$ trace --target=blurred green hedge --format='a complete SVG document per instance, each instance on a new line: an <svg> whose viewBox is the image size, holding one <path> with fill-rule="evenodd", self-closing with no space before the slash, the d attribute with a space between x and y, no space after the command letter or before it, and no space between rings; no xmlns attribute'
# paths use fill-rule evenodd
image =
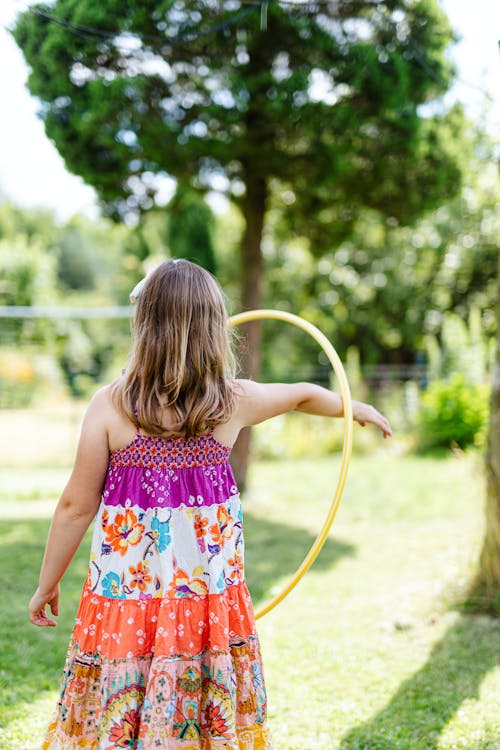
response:
<svg viewBox="0 0 500 750"><path fill-rule="evenodd" d="M480 447L484 444L488 425L490 385L485 384L470 384L463 373L456 373L447 379L434 381L422 396L420 409L417 420L418 442L418 449L423 452L437 448L448 448L456 445L463 449L472 445Z"/></svg>

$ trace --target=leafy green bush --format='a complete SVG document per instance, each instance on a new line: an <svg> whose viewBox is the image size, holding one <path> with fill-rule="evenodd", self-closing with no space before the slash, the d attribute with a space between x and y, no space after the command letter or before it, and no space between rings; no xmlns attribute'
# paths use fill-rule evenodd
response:
<svg viewBox="0 0 500 750"><path fill-rule="evenodd" d="M441 447L450 447L455 444L462 448L472 445L481 446L484 442L488 420L490 387L484 384L468 384L464 374L457 373L445 380L439 380L432 383L422 397L418 423L419 448L423 451Z"/></svg>

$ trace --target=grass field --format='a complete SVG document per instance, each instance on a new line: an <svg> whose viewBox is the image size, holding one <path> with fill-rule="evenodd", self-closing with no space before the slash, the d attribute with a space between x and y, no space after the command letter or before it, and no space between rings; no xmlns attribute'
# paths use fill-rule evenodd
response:
<svg viewBox="0 0 500 750"><path fill-rule="evenodd" d="M481 459L476 454L438 459L397 456L386 444L377 455L354 457L343 502L327 542L312 569L282 604L258 622L269 697L270 723L278 750L500 750L500 620L461 614L454 606L475 564L483 531L483 485ZM89 540L85 540L63 582L62 610L58 629L37 630L28 623L26 610L37 576L50 514L69 471L65 467L6 470L5 459L1 492L0 577L4 594L0 617L0 747L4 750L38 750L45 727L55 703L67 642L86 569ZM246 572L256 608L282 586L312 543L327 507L338 471L339 457L329 459L301 460L285 463L259 463L253 467L249 491L244 499L246 543Z"/></svg>

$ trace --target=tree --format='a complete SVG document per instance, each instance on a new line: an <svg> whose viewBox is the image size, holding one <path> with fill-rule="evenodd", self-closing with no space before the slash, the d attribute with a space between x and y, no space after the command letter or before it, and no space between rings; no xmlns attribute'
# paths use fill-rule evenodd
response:
<svg viewBox="0 0 500 750"><path fill-rule="evenodd" d="M479 560L479 570L469 590L468 604L481 611L487 611L500 617L500 254L498 250L498 239L500 228L500 219L498 213L498 202L500 198L500 182L495 169L492 173L494 180L483 184L488 191L491 204L483 210L483 222L489 243L483 241L480 245L490 250L490 258L496 246L496 298L494 308L495 312L496 334L495 360L491 377L490 420L485 460L486 478L486 504L485 508L486 522L485 534ZM494 148L490 142L490 155L494 156ZM493 281L493 274L490 274L489 282ZM477 273L471 276L477 279Z"/></svg>
<svg viewBox="0 0 500 750"><path fill-rule="evenodd" d="M492 612L500 617L500 263L499 263L497 279L498 283L497 298L495 307L497 332L496 358L492 378L492 388L490 404L490 423L485 463L487 484L486 495L486 528L479 563L479 571L472 585L469 595L469 602L476 608Z"/></svg>
<svg viewBox="0 0 500 750"><path fill-rule="evenodd" d="M457 190L460 183L459 159L454 146L458 118L445 115L421 116L420 106L442 96L453 75L444 53L452 37L446 17L435 0L384 0L374 3L350 0L328 3L310 1L306 6L269 2L266 32L260 26L260 4L203 0L103 0L99 2L58 0L21 13L13 33L32 69L28 88L42 101L41 112L47 134L54 141L69 168L95 187L105 212L118 219L153 208L159 178L169 174L204 191L217 186L241 207L245 222L241 246L241 307L260 307L263 291L261 242L271 180L277 180L290 195L292 231L307 232L318 251L348 235L359 210L366 206L407 223ZM260 327L248 327L248 355L243 365L249 375L258 375L260 360ZM241 438L243 457L248 437Z"/></svg>
<svg viewBox="0 0 500 750"><path fill-rule="evenodd" d="M60 282L69 289L80 290L94 289L96 281L98 261L93 252L92 245L88 238L80 229L76 223L69 223L60 233L57 244L58 270L58 277Z"/></svg>
<svg viewBox="0 0 500 750"><path fill-rule="evenodd" d="M485 135L468 125L459 144L465 157L464 184L460 192L407 227L375 210L360 210L349 237L339 244L334 243L319 256L310 238L290 233L288 216L290 195L274 186L266 219L266 239L264 265L266 286L263 305L296 312L317 325L334 344L343 360L350 346L359 350L361 365L365 368L379 364L412 365L424 357L428 335L436 337L436 346L440 346L444 316L452 310L466 322L472 309L480 311L482 332L489 338L494 336L495 271L498 253L497 225L494 220L498 198L498 175L495 161ZM267 321L263 330L262 371L264 379L315 379L319 382L328 381L329 367L314 342L304 335L295 335L295 328ZM228 244L227 219L224 217L224 239L217 244L219 254ZM229 259L226 251L219 270L225 273ZM234 242L229 242L229 252L235 252Z"/></svg>
<svg viewBox="0 0 500 750"><path fill-rule="evenodd" d="M21 235L25 236L28 242L36 241L41 243L45 247L49 247L53 244L58 233L58 225L52 211L44 209L32 209L28 210L15 205L4 199L0 204L0 239L12 239Z"/></svg>
<svg viewBox="0 0 500 750"><path fill-rule="evenodd" d="M167 234L169 247L174 256L187 258L199 264L212 273L216 270L215 252L212 236L214 225L214 216L207 203L188 186L179 183L176 193L168 206L168 229Z"/></svg>

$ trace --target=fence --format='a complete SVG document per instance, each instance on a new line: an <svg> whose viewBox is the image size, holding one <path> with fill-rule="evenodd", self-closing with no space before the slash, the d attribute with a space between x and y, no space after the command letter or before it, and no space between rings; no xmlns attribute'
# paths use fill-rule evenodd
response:
<svg viewBox="0 0 500 750"><path fill-rule="evenodd" d="M128 320L131 316L131 306L83 307L24 306L2 306L0 310L0 344L4 347L13 346L16 342L16 329L14 321L19 321L18 327L25 321L43 320L56 323L67 321L99 321ZM381 364L360 366L358 374L368 388L376 391L383 390L393 385L410 382L416 383L419 389L426 389L428 381L428 374L426 364L421 362L413 364ZM312 380L327 386L331 372L327 362L321 366L311 367L307 373L291 365L287 379L296 380ZM94 371L74 363L73 368L67 364L65 373L70 386L78 375L85 374L92 378ZM47 341L37 341L37 337L28 335L24 340L23 349L25 353L31 348L33 352L39 347L48 346ZM110 342L103 344L109 349L118 343L110 332ZM273 379L273 373L264 371L263 378ZM0 407L8 405L5 398L0 398ZM63 330L62 336L72 334ZM64 356L59 355L59 361L64 360ZM78 357L78 342L75 348ZM122 339L121 344L122 350L124 345ZM0 370L0 381L3 376ZM53 336L61 335L56 332Z"/></svg>

